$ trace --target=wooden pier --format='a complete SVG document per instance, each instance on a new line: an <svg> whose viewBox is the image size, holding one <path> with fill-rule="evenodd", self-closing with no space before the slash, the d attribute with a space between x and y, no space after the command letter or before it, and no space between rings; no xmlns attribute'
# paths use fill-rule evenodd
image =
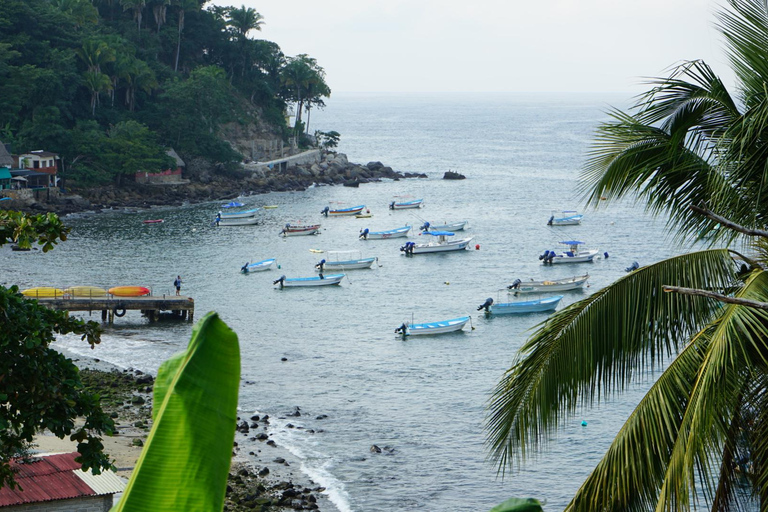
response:
<svg viewBox="0 0 768 512"><path fill-rule="evenodd" d="M183 319L193 321L194 313L194 301L191 297L170 295L161 296L123 297L108 296L102 297L75 297L37 298L40 304L52 309L66 311L101 311L102 321L113 323L115 317L122 317L130 310L138 310L152 322L158 320L161 311L169 311Z"/></svg>

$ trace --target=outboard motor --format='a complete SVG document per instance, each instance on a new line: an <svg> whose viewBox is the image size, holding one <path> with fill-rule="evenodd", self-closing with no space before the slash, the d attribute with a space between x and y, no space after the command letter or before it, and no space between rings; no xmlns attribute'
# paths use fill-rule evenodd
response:
<svg viewBox="0 0 768 512"><path fill-rule="evenodd" d="M361 234L359 235L359 239L362 239L367 240L368 238L369 229L367 228L363 229L365 230L361 230Z"/></svg>
<svg viewBox="0 0 768 512"><path fill-rule="evenodd" d="M625 268L625 271L629 273L639 269L640 266L638 262L636 261L634 261L630 267Z"/></svg>
<svg viewBox="0 0 768 512"><path fill-rule="evenodd" d="M430 226L430 223L428 222L424 222L424 223L420 228L421 231L428 231Z"/></svg>
<svg viewBox="0 0 768 512"><path fill-rule="evenodd" d="M604 252L604 258L607 259L609 258L609 256L608 252Z"/></svg>
<svg viewBox="0 0 768 512"><path fill-rule="evenodd" d="M512 284L507 287L510 290L519 288L521 281L520 279L515 279Z"/></svg>
<svg viewBox="0 0 768 512"><path fill-rule="evenodd" d="M250 272L249 271L248 268L249 262L245 262L247 263L242 267L241 268L241 272L246 273Z"/></svg>
<svg viewBox="0 0 768 512"><path fill-rule="evenodd" d="M327 218L330 209L327 205L321 212L321 214L326 216Z"/></svg>
<svg viewBox="0 0 768 512"><path fill-rule="evenodd" d="M393 210L394 210L395 201L393 201L389 204L389 208Z"/></svg>
<svg viewBox="0 0 768 512"><path fill-rule="evenodd" d="M486 313L489 312L490 307L493 303L494 302L492 298L487 298L486 301L477 308L477 312L484 309Z"/></svg>
<svg viewBox="0 0 768 512"><path fill-rule="evenodd" d="M554 216L553 214L548 221L547 224L547 225L551 226L553 224Z"/></svg>
<svg viewBox="0 0 768 512"><path fill-rule="evenodd" d="M281 277L273 282L273 285L280 283L280 288L283 289L284 285L284 281L286 278L285 274L284 276L283 274Z"/></svg>
<svg viewBox="0 0 768 512"><path fill-rule="evenodd" d="M553 263L553 259L557 256L556 255L555 251L550 251L548 256L549 257L545 258L545 262L551 264Z"/></svg>
<svg viewBox="0 0 768 512"><path fill-rule="evenodd" d="M315 268L320 270L319 271L322 273L324 269L324 265L326 262L325 258L324 260L323 258L319 263L315 265Z"/></svg>
<svg viewBox="0 0 768 512"><path fill-rule="evenodd" d="M221 220L221 212L218 212L216 216L215 223L216 227L217 225L218 227Z"/></svg>
<svg viewBox="0 0 768 512"><path fill-rule="evenodd" d="M539 260L541 260L545 262L545 264L550 252L549 250L545 250L545 251L543 254L539 256Z"/></svg>
<svg viewBox="0 0 768 512"><path fill-rule="evenodd" d="M413 248L415 244L414 242L407 242L405 243L406 244L399 249L407 255L413 255Z"/></svg>
<svg viewBox="0 0 768 512"><path fill-rule="evenodd" d="M404 322L401 326L395 329L395 334L401 334L404 336L406 335L407 331L407 326Z"/></svg>

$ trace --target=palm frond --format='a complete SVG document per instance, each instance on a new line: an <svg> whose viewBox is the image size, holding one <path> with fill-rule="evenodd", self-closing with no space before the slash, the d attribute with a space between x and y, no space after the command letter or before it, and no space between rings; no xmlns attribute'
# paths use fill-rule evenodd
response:
<svg viewBox="0 0 768 512"><path fill-rule="evenodd" d="M661 286L675 284L694 288L726 290L734 282L736 266L726 250L710 250L678 256L640 269L624 277L607 287L551 316L521 349L516 361L497 386L491 398L487 422L488 440L492 453L502 472L525 455L527 449L537 447L559 423L561 415L571 415L577 406L591 404L604 393L621 390L632 379L635 372L642 372L684 345L691 335L708 323L719 305L711 300L664 293Z"/></svg>

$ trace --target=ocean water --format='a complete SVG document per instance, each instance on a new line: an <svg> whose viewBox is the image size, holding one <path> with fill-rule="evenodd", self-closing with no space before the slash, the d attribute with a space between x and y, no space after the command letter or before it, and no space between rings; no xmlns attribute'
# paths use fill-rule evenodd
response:
<svg viewBox="0 0 768 512"><path fill-rule="evenodd" d="M581 226L553 228L545 224L553 210L583 209L577 181L593 133L609 105L624 106L630 97L591 95L421 95L339 94L330 99L324 111L313 111L309 128L341 132L340 151L356 162L380 161L400 171L425 172L430 178L363 184L360 188L328 187L240 198L247 206L278 205L260 213L263 222L257 226L214 228L209 224L224 201L132 213L114 212L66 217L73 230L69 240L48 254L11 252L8 247L0 249L0 282L22 286L141 285L172 295L175 275L182 275L182 294L194 297L197 317L214 310L238 333L242 355L241 415L270 414L273 438L292 452L301 470L327 489L330 500L338 511L485 511L512 496L544 499L548 511L561 510L589 473L654 376L649 375L625 393L571 417L521 469L501 477L488 455L483 427L491 391L512 362L519 347L545 317L541 314L485 318L475 310L487 297L507 301L503 288L515 279L557 278L589 272L589 289L567 293L561 304L571 303L619 278L634 260L644 265L683 251L666 237L665 219L652 219L631 201L587 210ZM148 323L134 311L107 327L102 344L92 351L75 337L56 341L68 350L151 372L188 343L192 324L183 322ZM409 224L418 227L424 219L433 222L468 220L472 251L404 257L398 249L405 240L358 241L360 229L385 230ZM324 256L316 250L356 250L379 259L374 269L350 271L340 287L278 290L271 283L281 275L300 277L315 275L313 266ZM542 267L537 256L571 238L609 254L590 264ZM472 326L453 334L402 340L392 332L404 321L434 321L472 314ZM320 236L281 238L277 234L286 222L322 222ZM347 207L365 203L373 218L320 218L325 205ZM238 272L244 262L275 257L281 268L245 276ZM424 198L424 209L391 211L386 207L391 200ZM441 180L447 169L465 174L465 181ZM261 445L236 437L244 453ZM141 220L163 218L163 224L145 225ZM373 444L389 449L372 454ZM285 416L300 407L301 417Z"/></svg>

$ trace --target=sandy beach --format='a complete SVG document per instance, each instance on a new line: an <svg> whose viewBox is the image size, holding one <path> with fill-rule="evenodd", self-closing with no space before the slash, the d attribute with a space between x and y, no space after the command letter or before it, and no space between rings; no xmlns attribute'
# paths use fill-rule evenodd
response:
<svg viewBox="0 0 768 512"><path fill-rule="evenodd" d="M252 452L244 453L236 446L249 435L236 432L233 461L230 473L230 481L234 476L238 481L243 480L246 487L251 484L256 485L260 482L268 488L283 490L287 488L301 490L306 495L313 495L310 502L314 509L328 512L337 510L324 494L318 485L301 472L299 464L288 450L268 439L261 443L261 448ZM110 437L105 436L102 441L105 447L105 452L113 459L118 475L128 481L142 452L143 444L149 433L148 429L135 426L131 419L136 415L127 415L116 420L116 434ZM48 432L42 432L34 438L34 452L50 454L76 451L76 442L58 438ZM54 347L73 360L81 370L94 370L102 372L111 372L132 373L137 371L131 368L121 368L107 362L74 354L58 347ZM134 409L141 408L146 416L150 412L151 402L141 405L133 405ZM299 507L297 502L294 506L272 506L270 510L291 510ZM230 494L225 510L231 509ZM244 417L237 420L252 423L248 418Z"/></svg>

